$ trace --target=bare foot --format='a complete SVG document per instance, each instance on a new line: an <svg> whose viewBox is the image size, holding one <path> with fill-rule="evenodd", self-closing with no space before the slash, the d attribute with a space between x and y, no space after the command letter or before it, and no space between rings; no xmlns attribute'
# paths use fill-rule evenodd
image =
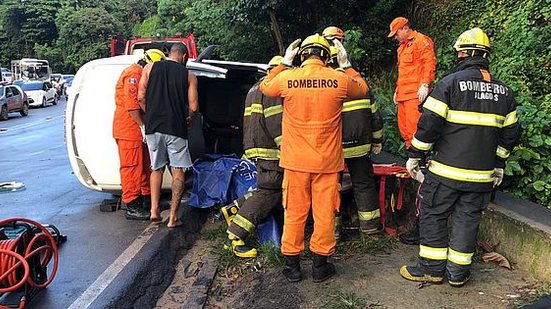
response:
<svg viewBox="0 0 551 309"><path fill-rule="evenodd" d="M167 227L171 229L181 227L183 224L184 223L179 220L177 220L172 224L167 224Z"/></svg>
<svg viewBox="0 0 551 309"><path fill-rule="evenodd" d="M158 216L152 216L150 217L150 221L151 221L155 223L160 223L162 221L162 217Z"/></svg>

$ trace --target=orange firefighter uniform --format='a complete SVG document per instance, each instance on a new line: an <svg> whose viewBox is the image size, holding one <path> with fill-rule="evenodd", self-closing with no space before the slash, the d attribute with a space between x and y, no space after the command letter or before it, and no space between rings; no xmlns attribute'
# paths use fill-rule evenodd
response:
<svg viewBox="0 0 551 309"><path fill-rule="evenodd" d="M304 228L311 204L314 220L314 230L310 243L310 249L313 253L324 256L328 256L334 253L336 242L334 236L334 219L340 200L338 189L338 173L344 169L344 159L342 147L342 135L341 114L344 99L359 99L367 94L367 85L358 72L351 68L341 71L327 67L320 59L308 59L302 63L301 67L287 70L287 66L281 65L273 69L261 85L261 91L268 96L284 98L284 103L280 160L280 166L284 168L283 191L283 201L285 213L281 252L288 256L297 256L304 248Z"/></svg>
<svg viewBox="0 0 551 309"><path fill-rule="evenodd" d="M396 87L395 101L397 102L397 109L398 124L401 135L405 142L407 147L411 146L411 141L416 130L418 121L420 117L419 105L423 102L419 102L417 93L422 84L429 86L435 78L435 71L436 61L433 41L428 36L413 30L410 35L405 41L401 43L398 49L398 77Z"/></svg>
<svg viewBox="0 0 551 309"><path fill-rule="evenodd" d="M142 71L142 67L137 64L133 64L123 71L116 84L115 97L116 106L113 124L113 136L116 140L119 152L120 164L120 173L122 189L122 198L123 202L128 203L136 199L141 195L150 195L149 177L150 173L150 161L148 151L146 146L143 142L142 134L139 126L130 116L129 111L136 110L140 110L137 97L139 81Z"/></svg>

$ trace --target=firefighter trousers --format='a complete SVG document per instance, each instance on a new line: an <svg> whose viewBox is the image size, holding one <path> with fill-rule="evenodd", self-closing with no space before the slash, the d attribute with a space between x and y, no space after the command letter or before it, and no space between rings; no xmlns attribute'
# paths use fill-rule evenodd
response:
<svg viewBox="0 0 551 309"><path fill-rule="evenodd" d="M419 108L420 103L417 97L409 100L401 101L397 102L397 121L400 133L402 137L405 142L407 149L411 145L411 141L416 131L418 122L421 114Z"/></svg>
<svg viewBox="0 0 551 309"><path fill-rule="evenodd" d="M425 273L437 276L443 276L446 270L451 278L462 278L469 273L473 254L476 248L476 239L483 210L487 208L490 198L491 192L476 192L460 191L444 185L434 180L429 172L422 185L420 193L421 200L420 227L420 240L419 263ZM448 234L448 220L451 216L451 232Z"/></svg>
<svg viewBox="0 0 551 309"><path fill-rule="evenodd" d="M257 173L257 189L234 202L238 205L239 209L228 229L228 233L244 240L255 229L257 225L269 215L272 210L282 204L282 191L283 171L278 165L278 161L260 160L256 161Z"/></svg>
<svg viewBox="0 0 551 309"><path fill-rule="evenodd" d="M380 213L372 163L369 156L367 155L361 157L344 159L351 176L354 198L357 207L360 226L360 230L365 231L375 229L379 227Z"/></svg>
<svg viewBox="0 0 551 309"><path fill-rule="evenodd" d="M122 199L124 203L128 203L136 199L141 195L150 195L150 188L149 179L151 171L149 153L146 145L141 141L134 140L116 139L120 161L120 174L122 190Z"/></svg>
<svg viewBox="0 0 551 309"><path fill-rule="evenodd" d="M338 209L340 201L338 186L339 173L311 173L294 171L286 169L284 172L283 189L284 225L283 230L281 251L283 255L294 256L298 255L304 250L304 238L306 222L311 206L314 220L314 229L310 241L310 251L316 254L324 256L329 256L333 254L335 250L336 242L334 233L335 219L335 214Z"/></svg>

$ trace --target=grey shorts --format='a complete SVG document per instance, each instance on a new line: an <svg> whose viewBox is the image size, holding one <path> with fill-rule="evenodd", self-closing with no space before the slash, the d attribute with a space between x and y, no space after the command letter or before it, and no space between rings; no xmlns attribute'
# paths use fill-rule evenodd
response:
<svg viewBox="0 0 551 309"><path fill-rule="evenodd" d="M188 168L192 166L192 163L188 146L188 140L180 137L156 132L155 134L146 134L146 140L149 150L151 162L151 166L153 170L158 170L163 168L167 165L174 168Z"/></svg>

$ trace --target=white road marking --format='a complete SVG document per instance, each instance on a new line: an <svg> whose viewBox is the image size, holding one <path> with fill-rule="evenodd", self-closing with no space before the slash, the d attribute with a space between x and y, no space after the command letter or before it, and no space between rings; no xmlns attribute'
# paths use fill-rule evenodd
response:
<svg viewBox="0 0 551 309"><path fill-rule="evenodd" d="M24 129L32 127L38 125L43 124L46 122L51 121L55 119L61 118L65 115L61 114L63 115L53 116L47 116L46 118L38 120L37 121L25 124L13 126L13 127L2 128L2 130L0 130L0 132L12 132L20 129Z"/></svg>

